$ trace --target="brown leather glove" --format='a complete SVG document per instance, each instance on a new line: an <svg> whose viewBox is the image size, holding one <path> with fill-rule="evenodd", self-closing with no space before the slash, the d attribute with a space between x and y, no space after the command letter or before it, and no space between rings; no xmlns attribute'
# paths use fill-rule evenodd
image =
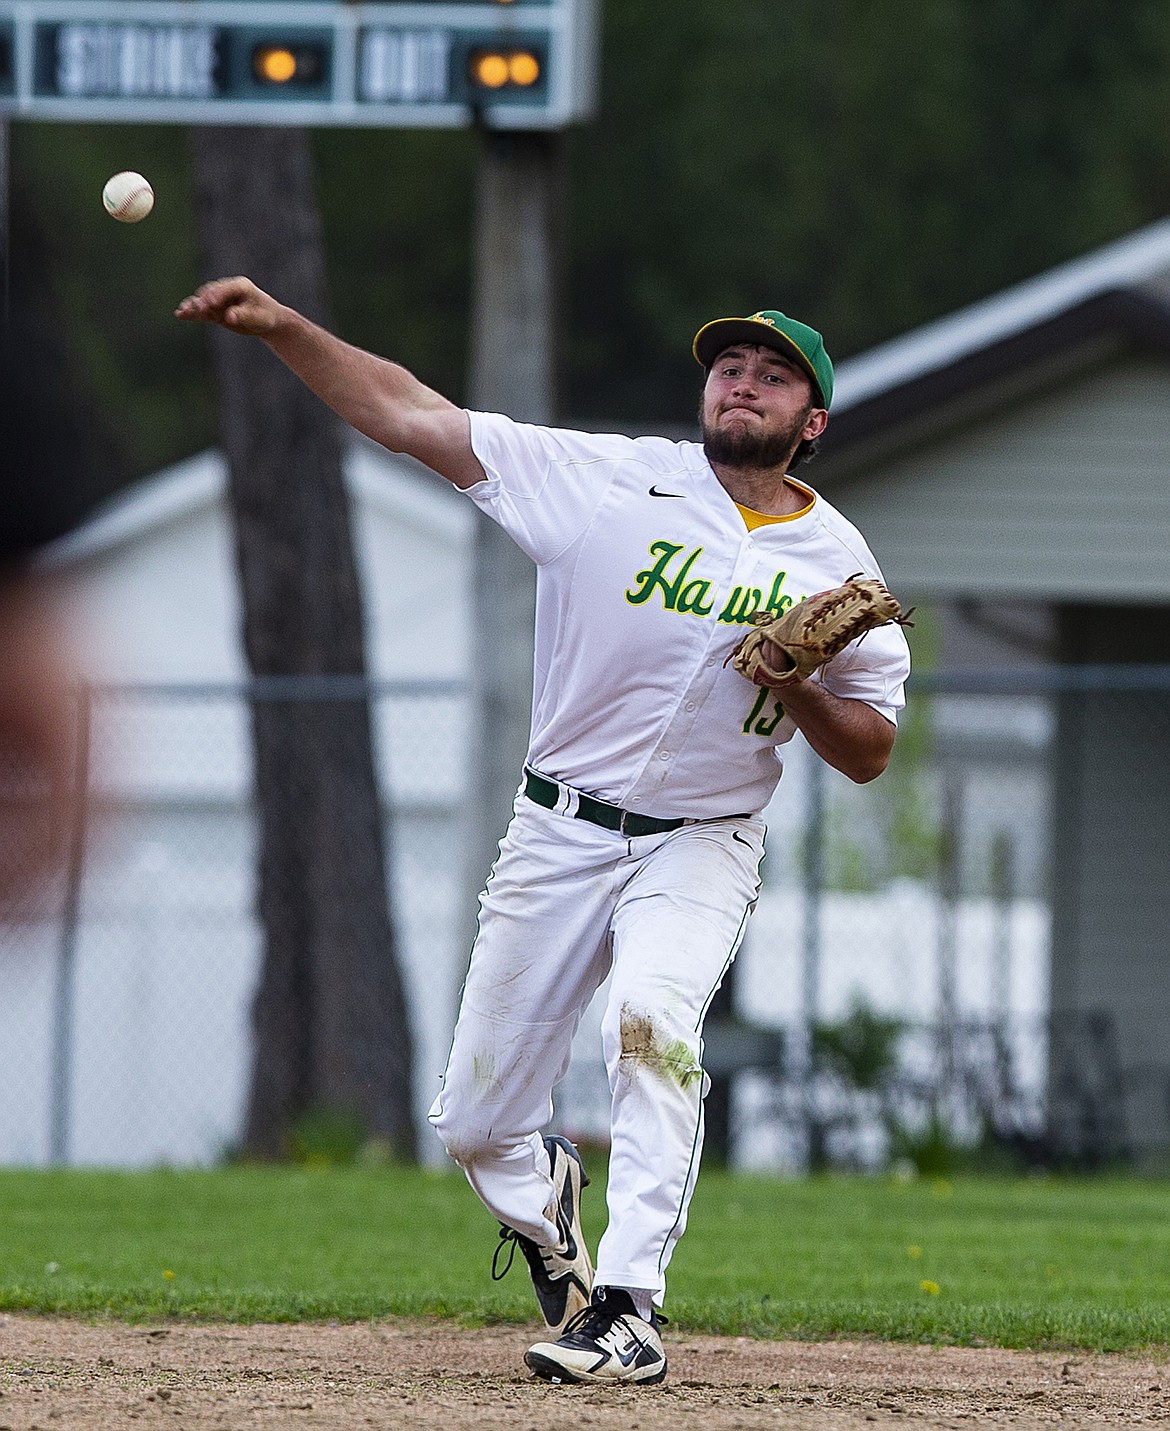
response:
<svg viewBox="0 0 1170 1431"><path fill-rule="evenodd" d="M758 686L779 687L807 678L856 639L872 629L891 623L908 626L910 612L904 614L900 605L881 581L857 574L842 585L799 602L778 618L764 611L752 618L752 627L728 658L734 668ZM783 661L774 666L777 652Z"/></svg>

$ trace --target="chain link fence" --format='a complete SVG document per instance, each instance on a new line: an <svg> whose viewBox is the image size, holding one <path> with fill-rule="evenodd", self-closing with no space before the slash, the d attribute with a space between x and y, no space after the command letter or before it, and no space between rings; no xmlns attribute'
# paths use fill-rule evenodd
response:
<svg viewBox="0 0 1170 1431"><path fill-rule="evenodd" d="M1118 687L1055 668L992 680L959 674L916 677L891 769L874 785L851 786L794 742L770 820L764 891L744 948L709 1024L706 1063L714 1084L708 1107L712 1147L740 1166L761 1168L941 1166L959 1149L983 1149L1034 1162L1109 1163L1127 1152L1127 1103L1137 1079L1108 1006L1053 1013L1053 942L1065 893L1053 869L1063 847L1061 765L1070 712L1082 712L1103 692L1133 705L1130 730L1161 718L1170 672ZM251 702L272 696L255 686L94 687L80 692L79 814L66 867L0 927L0 1164L208 1165L241 1150L254 1092L255 1017L266 948L257 877L260 848ZM415 681L282 690L279 701L290 722L312 708L328 731L339 700L368 702L389 908L413 1040L414 1118L423 1159L442 1160L424 1119L446 1057L474 916L467 801L473 724L470 692L453 682ZM605 1140L608 1103L595 1004L579 1033L572 1067L557 1096L558 1124L577 1138ZM1155 1059L1137 1081L1165 1123L1170 1075ZM356 844L338 857L360 867Z"/></svg>
<svg viewBox="0 0 1170 1431"><path fill-rule="evenodd" d="M0 927L0 1164L181 1164L213 1162L238 1150L247 1116L253 1059L253 1007L261 980L264 941L258 888L259 832L249 691L232 686L120 686L82 690L79 767L84 790L69 858L60 874ZM365 683L385 831L386 887L414 1033L416 1117L422 1119L444 1060L464 966L469 913L462 877L469 715L467 692L449 681ZM250 690L291 731L316 714L327 728L355 693L318 686ZM297 907L315 870L296 871L284 899ZM356 862L362 851L342 848L337 859Z"/></svg>

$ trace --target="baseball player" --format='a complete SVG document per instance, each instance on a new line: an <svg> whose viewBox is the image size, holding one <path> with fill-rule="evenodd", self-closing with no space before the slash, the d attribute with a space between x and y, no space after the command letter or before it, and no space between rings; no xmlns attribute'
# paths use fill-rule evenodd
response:
<svg viewBox="0 0 1170 1431"><path fill-rule="evenodd" d="M810 671L773 639L779 622L809 610L828 620L852 576L882 592L877 564L856 528L790 470L813 449L827 422L834 374L819 333L775 310L710 322L697 333L693 352L704 370L700 443L561 431L458 408L397 365L345 344L239 277L211 282L181 304L177 315L257 336L349 423L386 447L421 459L500 523L536 564L538 576L532 735L512 817L486 888L448 1065L430 1117L440 1139L502 1228L493 1273L502 1276L517 1248L528 1263L547 1333L524 1357L533 1372L552 1381L655 1385L668 1368L659 1328L667 1265L685 1226L702 1146L702 1030L705 1013L738 948L757 898L764 836L761 814L782 774L781 749L799 729L820 757L859 783L880 775L891 753L910 660L899 625L879 624ZM586 1174L571 1143L543 1133L583 1010L611 974L602 1038L612 1097L607 1223L594 1268L578 1215Z"/></svg>

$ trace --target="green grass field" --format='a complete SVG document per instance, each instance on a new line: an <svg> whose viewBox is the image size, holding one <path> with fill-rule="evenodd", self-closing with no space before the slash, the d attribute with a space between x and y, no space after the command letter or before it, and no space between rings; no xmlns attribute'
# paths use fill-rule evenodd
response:
<svg viewBox="0 0 1170 1431"><path fill-rule="evenodd" d="M688 1231L672 1263L667 1311L676 1330L816 1338L842 1335L1004 1346L1118 1349L1170 1345L1170 1185L1118 1179L1068 1180L957 1179L954 1183L834 1178L784 1181L706 1171L700 1181ZM458 1175L407 1169L234 1168L204 1172L0 1172L0 1309L151 1320L163 1317L240 1320L355 1320L394 1314L449 1317L468 1323L531 1321L534 1311L523 1260L498 1284L488 1276L497 1228ZM595 1182L586 1195L585 1223L594 1242L604 1220L604 1167L591 1164Z"/></svg>

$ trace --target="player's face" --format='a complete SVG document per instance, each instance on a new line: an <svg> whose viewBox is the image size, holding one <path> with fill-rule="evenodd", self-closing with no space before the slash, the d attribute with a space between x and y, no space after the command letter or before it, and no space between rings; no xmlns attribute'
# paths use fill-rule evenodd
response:
<svg viewBox="0 0 1170 1431"><path fill-rule="evenodd" d="M711 368L704 389L700 418L704 442L709 459L731 465L784 466L799 443L820 435L828 415L814 404L812 384L803 370L769 347L733 344L721 353Z"/></svg>

